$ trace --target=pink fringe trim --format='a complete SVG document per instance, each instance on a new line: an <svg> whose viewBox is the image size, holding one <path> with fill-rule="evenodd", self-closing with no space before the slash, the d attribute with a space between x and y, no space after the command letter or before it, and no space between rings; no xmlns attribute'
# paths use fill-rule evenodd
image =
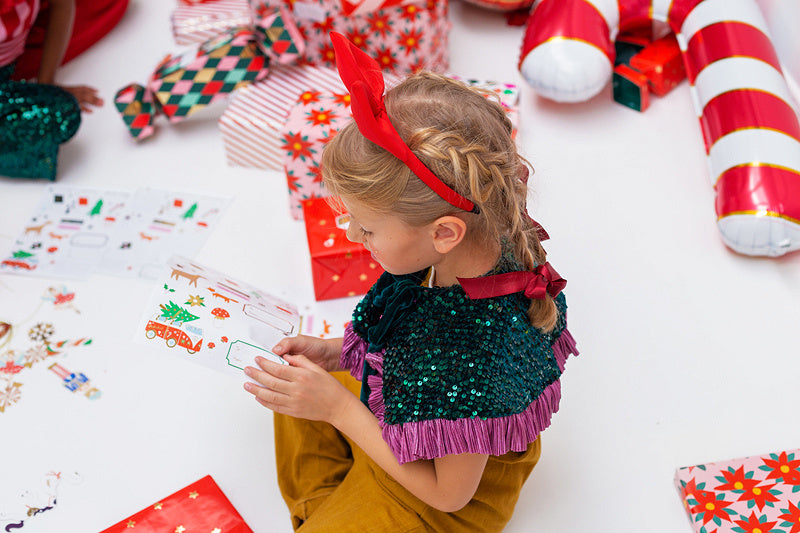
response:
<svg viewBox="0 0 800 533"><path fill-rule="evenodd" d="M382 391L384 351L367 353L368 343L357 336L349 324L345 330L340 365L358 379L362 379L364 361L377 371L377 375L369 375L367 381L370 391L368 401L369 407L378 420L382 429L382 435L400 463L423 459L431 459L452 454L475 453L502 455L511 451L520 452L525 450L551 422L552 415L558 411L561 395L561 383L557 380L546 387L538 398L531 403L523 412L503 417L486 419L474 418L465 418L453 420L437 419L391 425L385 424L385 405ZM565 327L552 346L557 363L562 373L569 355L579 355L575 340Z"/></svg>
<svg viewBox="0 0 800 533"><path fill-rule="evenodd" d="M552 345L553 352L560 370L563 374L565 368L566 361L569 355L579 356L579 352L575 340L567 328L565 327L562 332Z"/></svg>
<svg viewBox="0 0 800 533"><path fill-rule="evenodd" d="M366 354L368 343L359 337L353 330L352 323L347 323L343 337L343 341L342 352L340 356L340 367L349 371L352 376L361 382L363 375L363 366Z"/></svg>
<svg viewBox="0 0 800 533"><path fill-rule="evenodd" d="M459 419L453 420L439 419L427 420L396 425L387 425L379 418L382 429L382 435L401 464L407 462L422 459L431 459L452 454L475 453L494 455L502 455L511 451L520 452L526 450L529 443L535 441L539 434L550 425L551 417L558 410L561 394L560 381L555 381L546 387L538 398L523 412L505 417L485 419Z"/></svg>

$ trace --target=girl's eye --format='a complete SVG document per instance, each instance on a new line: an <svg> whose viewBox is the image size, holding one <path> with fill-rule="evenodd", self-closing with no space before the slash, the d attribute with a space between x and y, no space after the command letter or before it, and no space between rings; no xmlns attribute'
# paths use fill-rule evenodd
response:
<svg viewBox="0 0 800 533"><path fill-rule="evenodd" d="M372 234L372 232L368 231L362 227L361 226L360 231L363 236L367 236Z"/></svg>

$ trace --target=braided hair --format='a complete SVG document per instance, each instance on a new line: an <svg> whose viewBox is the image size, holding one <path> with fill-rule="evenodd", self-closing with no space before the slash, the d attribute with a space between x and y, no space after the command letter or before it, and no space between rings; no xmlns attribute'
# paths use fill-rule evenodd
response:
<svg viewBox="0 0 800 533"><path fill-rule="evenodd" d="M440 179L460 194L473 201L479 209L479 214L468 213L453 207L430 189L398 159L360 134L355 123L348 124L328 144L323 152L321 166L324 183L333 194L348 197L378 211L387 209L412 226L426 225L445 215L459 216L467 225L467 238L486 245L504 240L510 243L514 257L524 269L531 270L546 261L546 254L540 242L537 228L526 212L527 184L528 162L518 154L512 134L512 125L503 107L483 93L444 76L424 71L409 77L386 93L385 101L386 110L395 128L412 151ZM531 325L545 331L551 331L557 320L557 309L551 296L544 299L532 299L528 314Z"/></svg>

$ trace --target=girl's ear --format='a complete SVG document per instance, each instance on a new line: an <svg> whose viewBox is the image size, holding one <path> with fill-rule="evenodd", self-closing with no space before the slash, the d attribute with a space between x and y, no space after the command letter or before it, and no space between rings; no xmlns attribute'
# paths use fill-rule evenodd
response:
<svg viewBox="0 0 800 533"><path fill-rule="evenodd" d="M466 232L466 223L460 218L452 215L440 217L432 223L433 231L433 244L437 252L442 253L446 253L450 251L464 239Z"/></svg>

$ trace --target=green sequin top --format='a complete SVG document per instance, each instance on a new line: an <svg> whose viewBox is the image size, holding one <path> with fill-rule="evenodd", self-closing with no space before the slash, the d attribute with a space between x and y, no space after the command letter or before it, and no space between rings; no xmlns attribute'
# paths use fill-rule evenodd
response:
<svg viewBox="0 0 800 533"><path fill-rule="evenodd" d="M362 380L362 399L380 421L384 437L401 462L465 452L498 455L511 451L522 451L547 427L560 399L560 377L567 354L576 352L574 342L565 327L566 302L562 293L555 299L561 316L553 332L545 333L531 326L526 315L530 300L521 293L472 301L459 286L429 288L421 285L426 271L406 275L383 274L355 309L352 324L346 332L341 364ZM516 264L504 257L490 274L514 271Z"/></svg>

